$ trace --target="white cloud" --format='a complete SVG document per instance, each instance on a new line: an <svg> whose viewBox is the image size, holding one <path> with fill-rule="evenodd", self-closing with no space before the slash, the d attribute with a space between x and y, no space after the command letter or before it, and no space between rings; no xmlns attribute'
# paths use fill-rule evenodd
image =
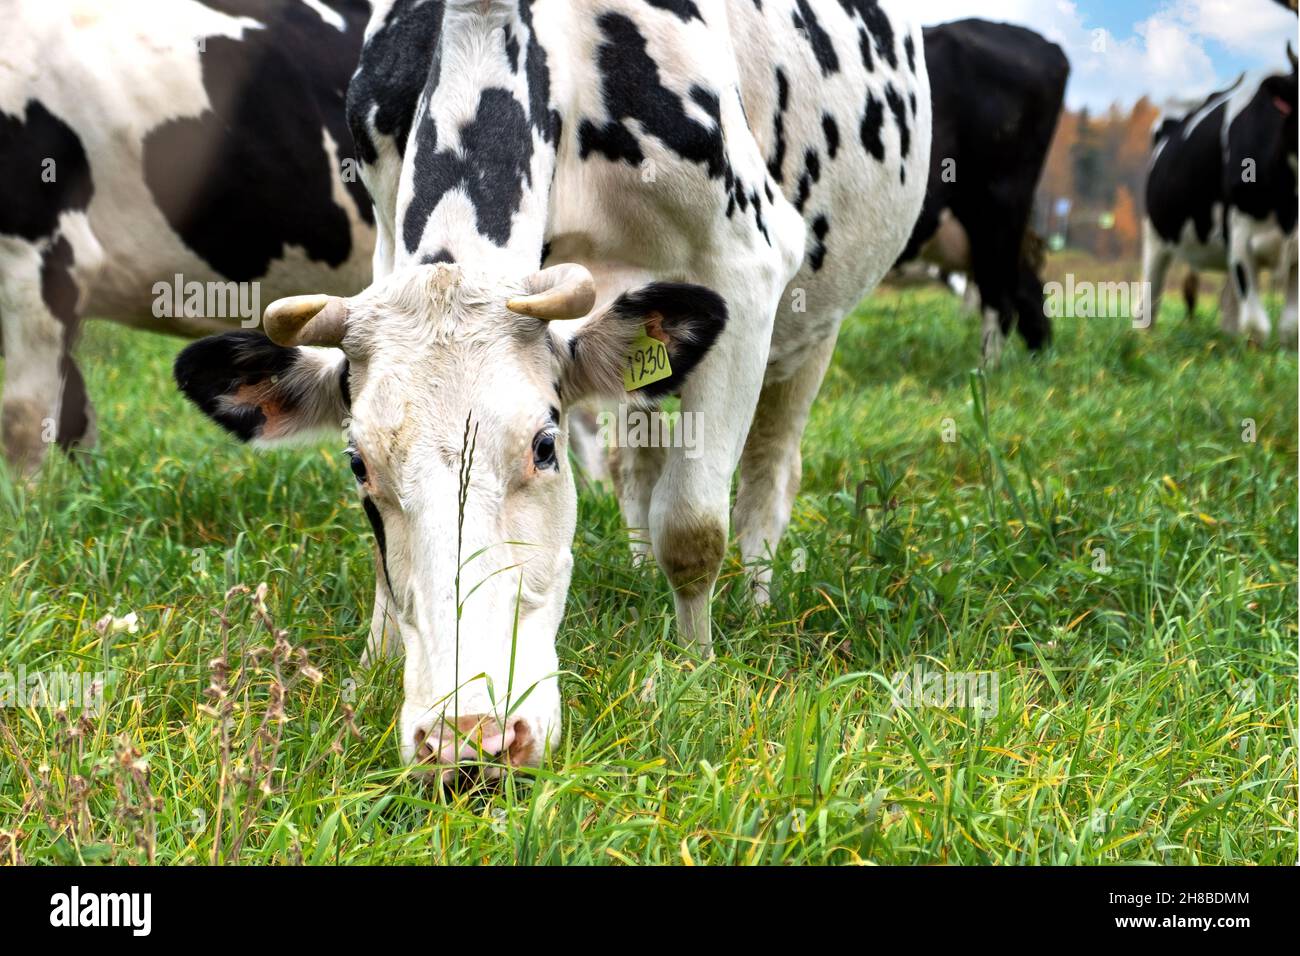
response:
<svg viewBox="0 0 1300 956"><path fill-rule="evenodd" d="M1267 0L1165 0L1143 19L1137 19L1117 36L1088 15L1087 5L1065 0L913 0L923 23L932 24L970 16L1028 26L1061 45L1073 67L1066 102L1073 108L1084 106L1101 111L1115 102L1127 106L1144 94L1159 102L1173 98L1183 99L1204 95L1228 82L1237 71L1216 69L1214 45L1266 65L1281 66L1284 40L1296 32L1296 18L1290 12Z"/></svg>
<svg viewBox="0 0 1300 956"><path fill-rule="evenodd" d="M1279 62L1285 41L1295 36L1297 16L1276 3L1248 0L1176 0L1162 10L1162 15L1183 25L1192 32L1218 42L1233 52L1259 58L1266 63Z"/></svg>

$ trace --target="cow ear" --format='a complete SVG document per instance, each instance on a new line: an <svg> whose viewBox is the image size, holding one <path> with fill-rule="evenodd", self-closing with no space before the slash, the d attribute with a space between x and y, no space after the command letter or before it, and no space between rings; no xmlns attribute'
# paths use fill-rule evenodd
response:
<svg viewBox="0 0 1300 956"><path fill-rule="evenodd" d="M632 394L650 401L679 391L692 371L712 347L727 323L727 307L721 296L704 286L658 281L620 295L603 313L587 322L568 342L563 376L564 399L570 401L596 396L618 398L628 394L624 373L637 342L647 337L664 343L673 374L637 387Z"/></svg>
<svg viewBox="0 0 1300 956"><path fill-rule="evenodd" d="M308 437L323 430L341 428L349 406L347 357L340 350L278 346L259 332L241 331L208 337L186 347L174 362L174 376L180 390L213 420L244 441L263 445Z"/></svg>

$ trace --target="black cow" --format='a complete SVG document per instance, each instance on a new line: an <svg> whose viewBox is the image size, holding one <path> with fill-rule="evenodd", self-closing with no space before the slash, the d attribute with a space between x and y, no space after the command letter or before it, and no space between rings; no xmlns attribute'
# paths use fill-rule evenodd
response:
<svg viewBox="0 0 1300 956"><path fill-rule="evenodd" d="M983 355L986 362L995 363L1014 318L1028 348L1039 350L1050 341L1051 329L1042 306L1042 280L1025 237L1036 188L1061 110L1070 65L1061 48L1028 29L973 18L924 29L924 39L932 86L934 137L925 205L900 263L923 256L947 271L967 272L976 284L984 307Z"/></svg>
<svg viewBox="0 0 1300 956"><path fill-rule="evenodd" d="M1158 315L1161 293L1168 268L1176 257L1196 269L1226 270L1229 274L1222 316L1226 330L1235 333L1242 329L1258 343L1270 336L1270 322L1260 297L1259 269L1267 267L1287 276L1287 302L1279 329L1282 340L1294 342L1296 334L1297 90L1296 56L1288 45L1291 72L1255 76L1243 75L1227 89L1214 93L1187 114L1163 117L1157 126L1146 186L1143 262L1144 297L1134 316L1137 327L1150 327Z"/></svg>

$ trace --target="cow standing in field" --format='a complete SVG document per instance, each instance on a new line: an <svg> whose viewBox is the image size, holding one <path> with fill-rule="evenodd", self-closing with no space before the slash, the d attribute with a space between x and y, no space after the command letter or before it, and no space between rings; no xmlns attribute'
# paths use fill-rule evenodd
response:
<svg viewBox="0 0 1300 956"><path fill-rule="evenodd" d="M344 175L352 144L343 102L370 13L365 0L141 0L130 3L0 0L0 313L5 361L2 419L5 456L20 471L35 470L52 444L89 446L95 439L94 411L72 352L83 315L106 318L133 326L191 336L258 323L262 303L308 286L350 292L369 281L374 238L372 206L358 175Z"/></svg>
<svg viewBox="0 0 1300 956"><path fill-rule="evenodd" d="M577 495L566 454L566 412L585 397L602 396L648 408L662 395L680 393L682 414L696 416L697 450L636 448L620 488L624 514L673 586L680 633L704 653L711 647L711 594L733 526L761 598L766 592L766 563L787 525L800 477L800 439L844 316L898 259L921 207L930 152L930 96L920 35L891 0L644 0L491 2L393 0L377 5L347 108L380 228L374 285L349 299L316 294L271 304L264 324L270 340L247 332L190 345L176 365L181 388L225 426L267 441L319 423L298 410L325 408L340 391L348 397L351 465L379 544L373 651L393 649L394 621L406 656L401 754L445 766L483 754L534 765L559 737L561 709L555 641L570 581ZM633 378L653 352L671 361L667 378ZM741 477L733 512L728 489L737 466Z"/></svg>
<svg viewBox="0 0 1300 956"><path fill-rule="evenodd" d="M1013 321L1030 349L1039 350L1050 341L1051 326L1044 312L1041 267L1027 232L1034 196L1061 111L1070 66L1061 48L1026 28L969 18L923 30L933 98L934 133L925 205L899 262L922 258L947 272L965 272L977 286L983 310L982 352L985 363L996 364Z"/></svg>
<svg viewBox="0 0 1300 956"><path fill-rule="evenodd" d="M1281 340L1295 344L1297 321L1296 227L1297 223L1297 59L1288 45L1291 73L1240 77L1230 88L1213 94L1186 115L1162 118L1157 127L1147 180L1143 246L1144 300L1134 314L1135 325L1148 328L1157 319L1166 272L1176 257L1196 270L1226 270L1228 274L1222 317L1228 332L1244 331L1254 342L1266 341L1272 328L1260 295L1260 268L1272 266L1287 276L1287 297L1279 329Z"/></svg>

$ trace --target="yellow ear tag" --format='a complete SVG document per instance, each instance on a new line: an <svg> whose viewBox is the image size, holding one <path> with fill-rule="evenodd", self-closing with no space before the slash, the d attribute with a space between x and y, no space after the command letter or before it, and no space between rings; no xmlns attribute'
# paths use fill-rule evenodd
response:
<svg viewBox="0 0 1300 956"><path fill-rule="evenodd" d="M651 337L643 328L641 334L632 342L625 356L623 374L625 389L630 392L670 377L673 375L666 344L658 339Z"/></svg>

